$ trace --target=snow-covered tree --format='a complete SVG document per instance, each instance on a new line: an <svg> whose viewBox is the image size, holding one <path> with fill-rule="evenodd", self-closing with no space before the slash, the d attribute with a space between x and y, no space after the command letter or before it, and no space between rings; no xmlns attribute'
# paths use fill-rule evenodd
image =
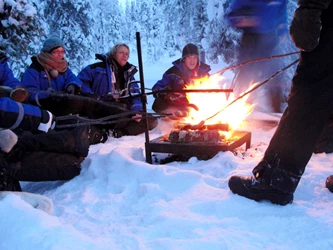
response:
<svg viewBox="0 0 333 250"><path fill-rule="evenodd" d="M87 65L87 61L94 57L94 36L92 31L94 27L90 25L94 22L91 17L92 8L89 0L62 0L56 1L50 0L46 0L45 17L50 26L50 35L57 35L65 42L66 50L66 58L70 61L70 66L74 73L78 73L83 67Z"/></svg>
<svg viewBox="0 0 333 250"><path fill-rule="evenodd" d="M16 76L20 79L20 74L23 73L29 62L28 58L38 50L35 46L39 37L43 36L44 30L38 17L37 14L36 8L30 4L26 0L8 1L0 0L0 26L1 38L0 45L5 52L11 59L10 64Z"/></svg>

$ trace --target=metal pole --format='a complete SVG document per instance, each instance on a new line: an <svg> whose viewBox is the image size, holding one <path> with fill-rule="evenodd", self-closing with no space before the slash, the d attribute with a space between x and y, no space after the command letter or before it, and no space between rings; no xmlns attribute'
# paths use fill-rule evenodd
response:
<svg viewBox="0 0 333 250"><path fill-rule="evenodd" d="M141 44L140 36L140 32L136 32L136 38L137 46L139 70L140 77L141 95L141 100L143 108L143 112L145 113L145 125L146 123L145 138L146 141L145 146L146 156L146 160L148 163L152 163L151 154L150 150L147 150L148 147L147 146L149 143L149 125L147 111L147 105L146 107L147 101L147 96L145 92L144 76L143 71Z"/></svg>

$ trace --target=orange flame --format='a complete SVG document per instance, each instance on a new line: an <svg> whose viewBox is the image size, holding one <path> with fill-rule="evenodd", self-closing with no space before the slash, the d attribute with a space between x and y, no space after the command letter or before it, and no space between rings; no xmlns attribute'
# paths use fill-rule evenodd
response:
<svg viewBox="0 0 333 250"><path fill-rule="evenodd" d="M234 97L233 93L220 93L216 92L204 93L195 93L186 93L186 96L189 102L196 105L199 109L198 111L191 109L189 115L185 119L186 123L194 124L198 124L200 121L205 120L205 124L217 124L221 123L228 124L231 131L236 130L241 124L245 117L251 113L253 109L253 105L250 105L246 103L247 96L246 96L232 104L226 108L225 107L233 101L234 101ZM187 86L187 89L222 89L226 87L222 84L223 76L216 76L212 76L193 80L193 84Z"/></svg>

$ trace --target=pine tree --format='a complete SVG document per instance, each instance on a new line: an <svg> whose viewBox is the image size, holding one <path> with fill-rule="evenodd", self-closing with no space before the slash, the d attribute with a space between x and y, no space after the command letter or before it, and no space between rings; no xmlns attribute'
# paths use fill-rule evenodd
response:
<svg viewBox="0 0 333 250"><path fill-rule="evenodd" d="M62 0L56 1L50 0L46 0L45 16L47 21L50 26L50 35L57 35L64 41L66 48L66 57L70 63L70 67L74 73L78 73L82 68L88 64L87 61L94 57L94 32L92 32L93 26L90 24L94 23L90 16L92 9L91 4L89 0L82 0L78 1L72 0Z"/></svg>
<svg viewBox="0 0 333 250"><path fill-rule="evenodd" d="M38 50L35 45L40 37L44 35L44 30L38 17L36 9L26 1L9 1L3 2L3 9L0 8L0 25L1 39L0 44L5 53L11 58L10 65L15 75L19 78L28 65L28 58Z"/></svg>

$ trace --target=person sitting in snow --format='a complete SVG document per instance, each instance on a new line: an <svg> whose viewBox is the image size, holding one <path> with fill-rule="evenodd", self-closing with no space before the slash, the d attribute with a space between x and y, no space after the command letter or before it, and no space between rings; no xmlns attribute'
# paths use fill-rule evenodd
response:
<svg viewBox="0 0 333 250"><path fill-rule="evenodd" d="M89 146L96 143L93 136L94 128L89 126L80 126L72 130L64 130L57 132L37 134L33 134L29 131L25 131L21 135L17 135L11 130L1 126L0 135L0 191L22 191L19 181L29 181L33 182L44 181L69 180L80 174L81 168L81 163L88 154ZM13 114L6 114L7 117Z"/></svg>
<svg viewBox="0 0 333 250"><path fill-rule="evenodd" d="M0 97L0 191L21 191L19 181L41 181L68 180L74 177L80 173L80 163L84 160L88 153L89 145L100 143L99 130L92 126L79 126L72 130L64 130L57 132L53 131L54 123L54 116L49 111L41 109L33 105L16 102L9 97Z"/></svg>
<svg viewBox="0 0 333 250"><path fill-rule="evenodd" d="M160 114L177 114L184 115L188 113L189 103L184 93L176 92L157 92L163 90L172 91L183 90L186 86L191 84L192 80L197 78L201 78L209 76L210 66L204 63L199 60L199 50L197 46L191 43L185 45L182 51L182 57L179 59L173 62L173 66L166 71L163 75L162 79L157 82L153 87L153 90L155 99L151 109ZM175 118L177 116L170 116Z"/></svg>
<svg viewBox="0 0 333 250"><path fill-rule="evenodd" d="M134 74L138 71L136 67L128 62L130 51L128 45L121 43L113 46L109 53L105 54L96 54L96 59L101 60L102 61L86 66L78 75L79 79L83 82L82 90L86 92L92 92L100 100L107 103L116 104L125 109L124 112L129 111L138 112L133 114L133 121L129 122L126 127L116 127L115 129L117 138L123 135L135 135L143 133L145 130L145 121L140 113L143 111L142 103L139 97L133 98L128 95L133 95L140 94L139 85L134 80ZM148 120L150 130L157 126L157 120L150 116Z"/></svg>
<svg viewBox="0 0 333 250"><path fill-rule="evenodd" d="M39 54L31 58L32 64L25 71L22 78L22 85L20 85L30 91L28 97L29 101L34 101L39 92L43 91L56 92L63 92L75 95L79 94L81 89L82 83L70 69L67 61L64 56L65 54L65 46L63 42L60 38L52 36L44 41L43 46Z"/></svg>
<svg viewBox="0 0 333 250"><path fill-rule="evenodd" d="M6 56L4 52L5 48L4 47L0 47L0 85L0 97L9 96L13 99L17 101L23 101L27 96L27 92L22 88L21 87L21 83L18 79L14 77L12 70L9 68L8 63L9 58Z"/></svg>
<svg viewBox="0 0 333 250"><path fill-rule="evenodd" d="M84 160L88 153L89 146L101 142L101 130L93 126L79 126L72 130L65 130L57 132L53 131L55 124L55 118L53 114L47 110L29 104L17 102L14 100L17 95L11 91L5 91L1 92L3 85L11 82L20 83L13 76L11 69L3 61L0 65L1 72L0 77L0 119L0 191L22 191L18 181L40 181L67 180L72 178L80 173L80 163Z"/></svg>

